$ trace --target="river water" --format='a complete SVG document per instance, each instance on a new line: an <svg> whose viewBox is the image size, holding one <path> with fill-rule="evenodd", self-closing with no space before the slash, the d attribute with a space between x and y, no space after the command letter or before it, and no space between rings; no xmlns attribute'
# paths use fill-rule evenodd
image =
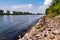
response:
<svg viewBox="0 0 60 40"><path fill-rule="evenodd" d="M0 15L0 40L17 40L16 36L17 37L19 35L23 36L21 35L23 35L23 31L24 33L28 27L29 27L37 21L42 15Z"/></svg>

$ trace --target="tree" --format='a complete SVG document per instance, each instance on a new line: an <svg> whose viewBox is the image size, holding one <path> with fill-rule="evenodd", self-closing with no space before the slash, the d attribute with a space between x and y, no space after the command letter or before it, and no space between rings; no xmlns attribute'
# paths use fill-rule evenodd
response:
<svg viewBox="0 0 60 40"><path fill-rule="evenodd" d="M0 15L3 15L3 12L5 11L1 10L0 11Z"/></svg>
<svg viewBox="0 0 60 40"><path fill-rule="evenodd" d="M19 15L24 13L23 12L13 11L14 16L15 15Z"/></svg>
<svg viewBox="0 0 60 40"><path fill-rule="evenodd" d="M7 9L6 15L10 15L10 11L8 10Z"/></svg>

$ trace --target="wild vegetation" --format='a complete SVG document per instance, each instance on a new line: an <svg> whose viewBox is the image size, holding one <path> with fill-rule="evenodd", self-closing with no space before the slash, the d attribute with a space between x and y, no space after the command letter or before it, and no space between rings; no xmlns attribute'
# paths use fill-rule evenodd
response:
<svg viewBox="0 0 60 40"><path fill-rule="evenodd" d="M50 17L54 17L55 16L60 15L60 0L53 0L53 1L50 7L46 9L46 15Z"/></svg>

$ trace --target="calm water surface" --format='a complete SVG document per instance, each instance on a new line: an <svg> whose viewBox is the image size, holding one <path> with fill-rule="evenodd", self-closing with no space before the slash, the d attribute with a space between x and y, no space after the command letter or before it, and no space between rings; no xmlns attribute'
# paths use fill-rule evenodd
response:
<svg viewBox="0 0 60 40"><path fill-rule="evenodd" d="M23 32L29 27L31 27L29 26L35 23L33 22L35 22L43 15L9 15L11 16L3 15L5 16L0 15L0 40L17 40L15 38L17 37L15 36L22 35L23 35Z"/></svg>

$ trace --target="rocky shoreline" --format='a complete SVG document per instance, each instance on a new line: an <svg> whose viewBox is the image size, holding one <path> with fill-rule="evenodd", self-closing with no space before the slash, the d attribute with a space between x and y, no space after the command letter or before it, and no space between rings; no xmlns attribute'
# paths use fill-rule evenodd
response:
<svg viewBox="0 0 60 40"><path fill-rule="evenodd" d="M60 16L52 17L54 18L50 18L43 16L45 17L41 17L37 23L31 27L28 31L24 36L24 37L17 39L20 40L60 40ZM20 37L20 36L19 35L19 37Z"/></svg>

